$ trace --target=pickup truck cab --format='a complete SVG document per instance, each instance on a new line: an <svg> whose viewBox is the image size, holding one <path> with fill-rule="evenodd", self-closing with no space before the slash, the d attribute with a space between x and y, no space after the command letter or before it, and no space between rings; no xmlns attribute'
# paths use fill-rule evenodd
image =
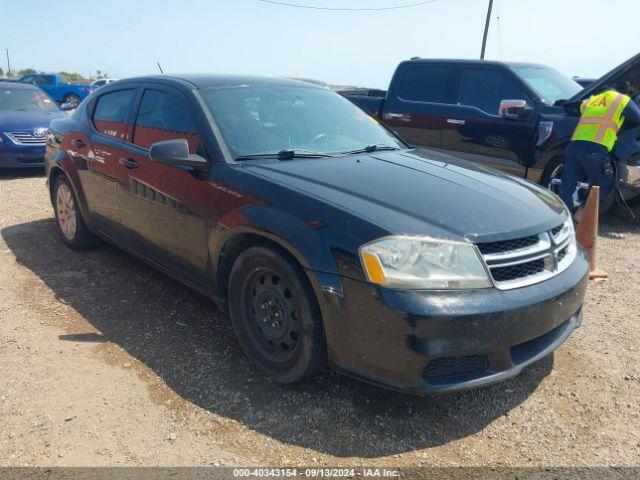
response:
<svg viewBox="0 0 640 480"><path fill-rule="evenodd" d="M55 74L31 74L21 77L18 81L22 83L26 83L34 85L40 88L44 91L59 104L65 103L71 106L71 108L76 108L82 100L94 91L96 87L89 85L70 84L62 82L60 76Z"/></svg>
<svg viewBox="0 0 640 480"><path fill-rule="evenodd" d="M385 96L344 94L352 101L380 119L408 143L444 152L548 186L560 175L564 158L564 150L579 119L579 104L595 90L608 83L616 84L630 82L640 94L640 55L636 55L597 81L591 83L585 89L572 79L547 66L527 63L509 63L473 60L433 60L416 58L399 63Z"/></svg>
<svg viewBox="0 0 640 480"><path fill-rule="evenodd" d="M476 387L508 378L557 349L580 323L589 266L584 252L576 245L571 218L561 200L547 189L490 169L424 149L414 149L346 99L322 86L283 79L224 75L165 75L127 79L101 87L70 116L51 122L45 158L48 184L61 240L74 250L94 245L97 236L115 244L215 300L229 315L239 344L251 362L261 371L282 384L300 381L328 366L369 382L414 393L444 392Z"/></svg>

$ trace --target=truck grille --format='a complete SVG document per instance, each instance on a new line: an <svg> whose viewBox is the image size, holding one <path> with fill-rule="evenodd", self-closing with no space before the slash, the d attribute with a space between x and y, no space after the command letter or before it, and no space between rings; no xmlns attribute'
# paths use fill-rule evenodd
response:
<svg viewBox="0 0 640 480"><path fill-rule="evenodd" d="M21 145L45 145L46 141L46 135L41 136L36 136L33 132L24 131L20 132L6 132L7 137L11 140L16 144Z"/></svg>
<svg viewBox="0 0 640 480"><path fill-rule="evenodd" d="M564 223L554 228L536 235L496 242L478 243L477 246L497 288L504 290L522 287L543 281L556 275L568 268L575 258L577 250L572 240L573 233L569 224Z"/></svg>

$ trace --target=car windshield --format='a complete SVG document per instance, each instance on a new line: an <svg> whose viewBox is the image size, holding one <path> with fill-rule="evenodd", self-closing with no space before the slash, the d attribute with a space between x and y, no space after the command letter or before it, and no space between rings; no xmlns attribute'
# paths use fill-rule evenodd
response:
<svg viewBox="0 0 640 480"><path fill-rule="evenodd" d="M287 151L334 155L373 146L399 148L406 147L374 119L343 97L329 90L303 86L274 86L254 87L240 86L225 88L212 88L203 91L203 96L231 152L234 157L269 154Z"/></svg>
<svg viewBox="0 0 640 480"><path fill-rule="evenodd" d="M548 104L553 105L556 101L568 99L572 97L583 88L580 84L556 70L550 67L536 66L512 66L512 69Z"/></svg>
<svg viewBox="0 0 640 480"><path fill-rule="evenodd" d="M0 87L0 111L44 111L59 110L54 101L43 92L37 89L24 88Z"/></svg>

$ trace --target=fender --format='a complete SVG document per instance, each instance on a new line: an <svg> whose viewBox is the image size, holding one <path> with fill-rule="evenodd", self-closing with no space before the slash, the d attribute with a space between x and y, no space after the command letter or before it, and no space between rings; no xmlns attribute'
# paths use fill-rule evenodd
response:
<svg viewBox="0 0 640 480"><path fill-rule="evenodd" d="M53 205L53 178L60 173L64 174L68 179L74 194L78 201L80 212L85 223L91 232L95 232L95 230L91 215L88 209L85 195L80 181L75 163L67 154L65 150L59 149L55 154L52 160L52 164L49 169L47 180L49 187L51 200Z"/></svg>

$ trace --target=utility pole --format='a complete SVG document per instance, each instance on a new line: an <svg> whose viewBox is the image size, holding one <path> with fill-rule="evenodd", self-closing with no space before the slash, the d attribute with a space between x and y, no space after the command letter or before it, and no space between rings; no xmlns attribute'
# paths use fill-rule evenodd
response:
<svg viewBox="0 0 640 480"><path fill-rule="evenodd" d="M6 47L5 49L7 62L7 77L9 77L11 76L11 72L9 56L9 51Z"/></svg>
<svg viewBox="0 0 640 480"><path fill-rule="evenodd" d="M485 56L486 44L488 33L491 16L492 10L493 0L489 0L489 2L486 20L484 32L480 59L484 60Z"/></svg>

